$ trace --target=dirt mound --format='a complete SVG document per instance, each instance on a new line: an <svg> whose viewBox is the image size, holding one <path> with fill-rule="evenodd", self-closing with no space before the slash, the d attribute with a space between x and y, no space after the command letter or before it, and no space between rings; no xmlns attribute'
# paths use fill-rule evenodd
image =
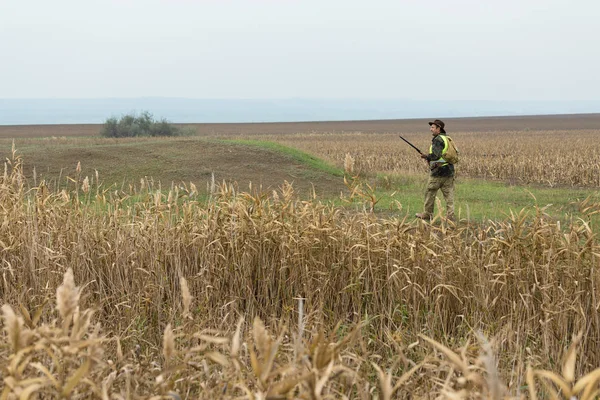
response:
<svg viewBox="0 0 600 400"><path fill-rule="evenodd" d="M193 138L177 138L173 139L138 140L120 140L80 141L55 143L44 139L34 146L29 145L17 152L23 156L26 176L33 177L34 167L37 180L45 179L50 183L76 176L76 166L80 161L82 169L80 177L94 177L96 169L104 186L138 184L141 178L147 177L167 188L174 182L178 184L193 182L200 192L206 192L213 175L216 183L237 183L239 190L248 191L251 183L252 188L270 192L287 182L292 183L297 192L304 197L311 195L313 188L318 195L330 197L346 190L342 178L310 167L282 153L253 146L214 142ZM2 157L10 157L9 153Z"/></svg>

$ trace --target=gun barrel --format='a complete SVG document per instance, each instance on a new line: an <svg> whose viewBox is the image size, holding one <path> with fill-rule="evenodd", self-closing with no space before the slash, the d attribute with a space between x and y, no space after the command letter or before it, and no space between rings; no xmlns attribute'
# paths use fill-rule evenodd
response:
<svg viewBox="0 0 600 400"><path fill-rule="evenodd" d="M400 134L399 136L400 138L409 145L416 150L419 154L423 154L419 149L403 137Z"/></svg>

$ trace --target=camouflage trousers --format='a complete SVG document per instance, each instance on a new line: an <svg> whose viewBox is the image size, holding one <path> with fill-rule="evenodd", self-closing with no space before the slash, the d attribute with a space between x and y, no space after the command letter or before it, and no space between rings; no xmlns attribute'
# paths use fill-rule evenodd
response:
<svg viewBox="0 0 600 400"><path fill-rule="evenodd" d="M454 182L455 178L454 176L446 177L431 177L430 175L425 195L424 210L425 217L429 218L433 217L435 202L438 190L441 190L446 203L446 217L451 220L454 220Z"/></svg>

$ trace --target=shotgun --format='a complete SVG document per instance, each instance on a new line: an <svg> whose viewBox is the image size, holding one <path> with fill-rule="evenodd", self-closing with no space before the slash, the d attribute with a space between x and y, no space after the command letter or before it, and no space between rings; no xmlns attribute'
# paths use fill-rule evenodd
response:
<svg viewBox="0 0 600 400"><path fill-rule="evenodd" d="M419 149L407 140L400 135L399 136L400 138L409 145L417 151L420 155L424 155Z"/></svg>
<svg viewBox="0 0 600 400"><path fill-rule="evenodd" d="M417 151L420 155L424 156L425 154L420 151L417 147L412 144L400 135L399 136L400 138L409 145ZM431 163L425 159L426 162L428 162L430 170L433 170L439 166L439 164L435 163L432 166L432 163Z"/></svg>

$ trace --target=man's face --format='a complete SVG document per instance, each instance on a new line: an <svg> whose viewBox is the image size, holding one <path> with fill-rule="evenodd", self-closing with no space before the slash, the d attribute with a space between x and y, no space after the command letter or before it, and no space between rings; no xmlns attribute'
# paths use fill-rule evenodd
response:
<svg viewBox="0 0 600 400"><path fill-rule="evenodd" d="M434 124L433 123L430 127L430 130L434 136L436 136L440 134L440 127L438 125Z"/></svg>

